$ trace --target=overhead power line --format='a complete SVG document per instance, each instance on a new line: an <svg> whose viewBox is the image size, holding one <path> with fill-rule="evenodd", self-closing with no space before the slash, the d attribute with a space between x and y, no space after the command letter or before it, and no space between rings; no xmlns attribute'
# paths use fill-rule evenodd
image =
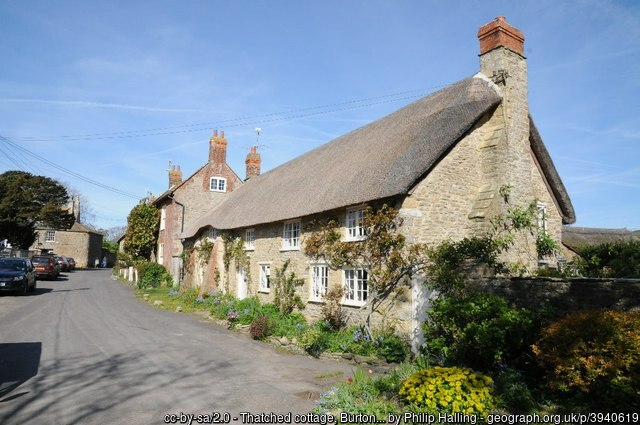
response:
<svg viewBox="0 0 640 425"><path fill-rule="evenodd" d="M10 147L16 149L49 165L61 171L85 182L102 188L120 195L139 200L141 197L91 179L78 173L72 171L41 156L15 143L5 136L0 135L0 140Z"/></svg>
<svg viewBox="0 0 640 425"><path fill-rule="evenodd" d="M284 121L362 108L416 98L424 96L426 92L446 86L441 85L422 89L418 89L373 97L330 104L294 109L286 111L261 114L231 119L198 123L194 123L175 126L137 130L71 135L47 136L42 137L36 136L13 136L12 139L30 141L54 141L63 140L74 141L97 140L107 140L189 133L207 130L215 126L223 126L227 128ZM419 92L416 94L409 94Z"/></svg>

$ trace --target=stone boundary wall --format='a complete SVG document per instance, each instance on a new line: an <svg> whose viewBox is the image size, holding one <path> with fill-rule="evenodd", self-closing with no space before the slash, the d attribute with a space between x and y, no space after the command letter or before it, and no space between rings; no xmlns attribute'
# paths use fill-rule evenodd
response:
<svg viewBox="0 0 640 425"><path fill-rule="evenodd" d="M627 311L631 310L640 311L640 279L609 279L533 277L529 278L513 278L509 279L487 278L474 280L474 286L486 292L502 296L515 305L532 309L551 308L559 315L570 312L589 310L611 309Z"/></svg>

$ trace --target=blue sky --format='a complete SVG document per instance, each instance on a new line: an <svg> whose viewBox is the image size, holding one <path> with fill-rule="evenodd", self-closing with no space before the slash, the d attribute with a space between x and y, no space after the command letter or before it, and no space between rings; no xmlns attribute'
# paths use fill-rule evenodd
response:
<svg viewBox="0 0 640 425"><path fill-rule="evenodd" d="M168 160L180 165L186 178L207 160L209 139L214 128L225 131L229 143L228 163L244 178L244 157L256 140L255 127L262 129L259 141L263 172L479 70L477 29L501 14L524 33L529 73L529 96L531 113L571 197L579 226L640 228L640 3L633 1L381 1L377 0L269 1L41 1L0 1L0 48L3 56L0 71L0 137L0 172L18 168L56 178L81 191L95 214L92 222L102 229L125 224L128 213L137 200L86 182L85 178L142 198L149 191L157 195L167 189ZM10 145L9 141L38 155L48 163Z"/></svg>

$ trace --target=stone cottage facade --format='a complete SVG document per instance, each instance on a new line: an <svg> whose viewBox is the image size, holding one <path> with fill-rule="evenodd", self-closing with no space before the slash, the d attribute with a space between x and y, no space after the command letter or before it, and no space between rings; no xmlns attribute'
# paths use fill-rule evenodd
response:
<svg viewBox="0 0 640 425"><path fill-rule="evenodd" d="M63 230L42 226L36 229L37 233L35 242L28 250L34 254L45 254L50 253L74 258L77 267L81 268L94 267L96 259L102 259L102 246L103 234L81 223L80 210L80 201L78 196L71 198L69 208L76 220L72 227L67 230Z"/></svg>
<svg viewBox="0 0 640 425"><path fill-rule="evenodd" d="M417 101L387 116L340 137L247 182L217 207L186 227L182 235L185 247L190 250L204 244L214 243L208 263L195 262L196 285L208 289L214 287L240 297L257 296L264 302L272 300L271 274L290 259L289 270L305 280L299 294L307 303L304 313L312 320L319 317L327 289L340 284L345 290L344 305L353 321L361 320L368 293L367 269L332 270L325 264L315 262L303 253L307 225L315 219L331 217L342 221L343 241L356 241L364 237L360 225L364 207L388 204L398 209L404 220L402 231L410 241L431 244L482 234L490 224L490 218L505 211L504 190L508 188L509 205L525 207L537 199L539 227L557 242L561 240L562 226L576 221L571 202L528 111L527 65L523 52L524 36L501 16L478 30L480 45L480 72ZM423 280L416 278L397 294L386 314L373 317L374 324L392 323L405 334L418 338L428 296L424 290ZM506 260L532 270L539 266L535 237L519 237ZM223 235L242 238L247 261L231 261L225 269Z"/></svg>
<svg viewBox="0 0 640 425"><path fill-rule="evenodd" d="M160 211L160 223L156 258L158 263L163 264L172 275L175 282L179 281L182 268L182 245L180 236L184 229L186 223L192 223L198 218L223 202L227 195L237 189L243 182L226 162L227 148L228 143L223 131L219 134L216 129L209 142L209 154L208 161L187 179L183 181L180 166L170 166L169 173L169 188L152 202Z"/></svg>

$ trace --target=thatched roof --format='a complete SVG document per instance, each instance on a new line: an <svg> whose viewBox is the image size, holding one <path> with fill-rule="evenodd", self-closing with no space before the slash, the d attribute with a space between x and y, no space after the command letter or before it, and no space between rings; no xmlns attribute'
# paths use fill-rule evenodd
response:
<svg viewBox="0 0 640 425"><path fill-rule="evenodd" d="M640 240L640 236L635 234L626 228L613 229L605 228L592 228L582 227L564 226L562 234L562 244L574 251L583 246L607 243L621 242L635 240Z"/></svg>
<svg viewBox="0 0 640 425"><path fill-rule="evenodd" d="M229 195L225 202L186 227L182 238L193 237L202 227L211 226L220 229L233 229L286 220L392 197L407 194L472 127L482 116L496 107L502 100L500 90L481 73L425 97L389 115L327 143L247 182ZM560 186L555 189L565 217L572 223L573 208L537 131L529 139L552 186L559 182Z"/></svg>
<svg viewBox="0 0 640 425"><path fill-rule="evenodd" d="M531 117L529 117L530 121L530 144L533 152L537 159L548 182L552 192L558 203L562 214L563 224L571 224L575 222L576 218L574 209L570 199L562 181L545 146L539 133Z"/></svg>

